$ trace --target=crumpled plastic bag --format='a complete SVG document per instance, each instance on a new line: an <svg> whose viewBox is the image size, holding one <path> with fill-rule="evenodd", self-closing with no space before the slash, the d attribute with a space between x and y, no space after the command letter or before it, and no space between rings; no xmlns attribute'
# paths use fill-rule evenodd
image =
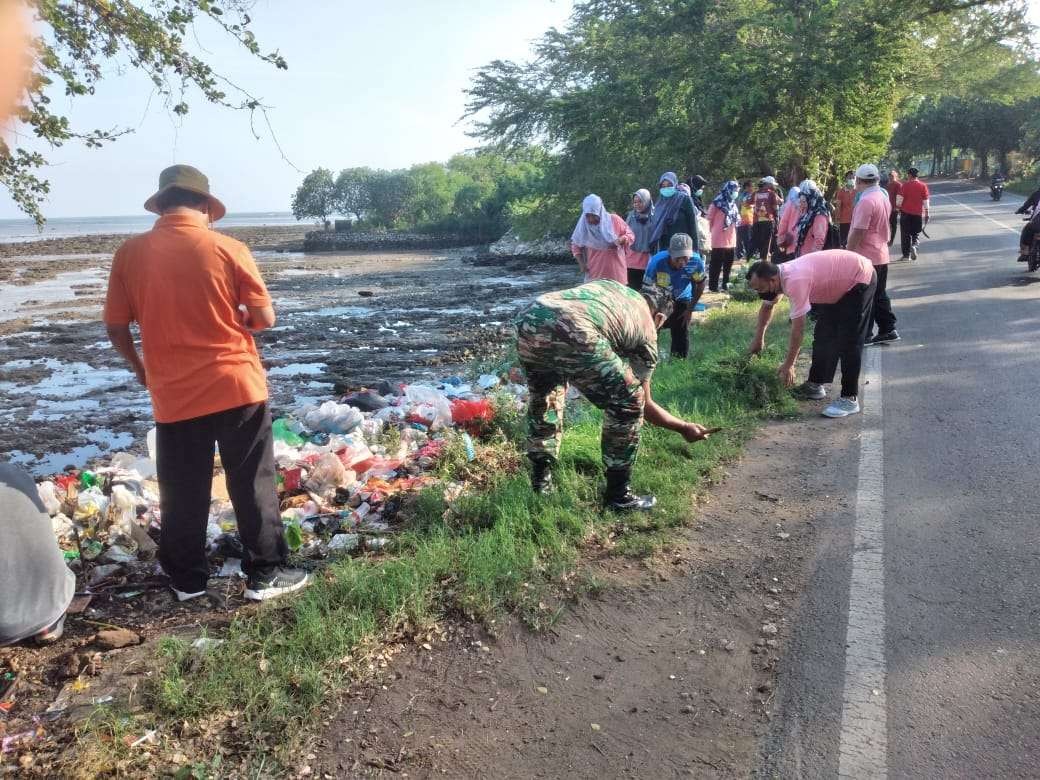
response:
<svg viewBox="0 0 1040 780"><path fill-rule="evenodd" d="M305 486L313 492L322 495L334 492L337 488L346 487L356 482L356 474L346 468L338 456L332 453L326 453L321 455L309 473Z"/></svg>
<svg viewBox="0 0 1040 780"><path fill-rule="evenodd" d="M61 502L58 497L57 488L53 482L49 481L45 481L37 486L38 493L46 511L51 516L57 515L61 510Z"/></svg>
<svg viewBox="0 0 1040 780"><path fill-rule="evenodd" d="M311 431L321 431L332 434L343 434L351 432L362 424L364 418L359 410L346 404L339 404L332 401L328 401L317 407L310 407L304 415L303 422Z"/></svg>
<svg viewBox="0 0 1040 780"><path fill-rule="evenodd" d="M81 522L90 521L106 512L109 501L99 488L92 487L79 493L77 497L77 506L73 519Z"/></svg>
<svg viewBox="0 0 1040 780"><path fill-rule="evenodd" d="M110 531L125 536L131 536L132 525L136 516L136 500L132 493L123 485L115 485L112 489L107 513L107 517L110 525Z"/></svg>
<svg viewBox="0 0 1040 780"><path fill-rule="evenodd" d="M428 385L414 384L407 387L405 393L406 399L411 408L409 416L421 418L432 430L439 430L452 424L451 403L443 393Z"/></svg>

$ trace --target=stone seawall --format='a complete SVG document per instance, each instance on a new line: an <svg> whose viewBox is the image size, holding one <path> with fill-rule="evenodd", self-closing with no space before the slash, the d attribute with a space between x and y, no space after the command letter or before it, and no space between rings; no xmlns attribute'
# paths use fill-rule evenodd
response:
<svg viewBox="0 0 1040 780"><path fill-rule="evenodd" d="M444 249L472 246L478 243L472 236L460 235L436 235L401 232L354 232L314 231L306 234L303 248L305 252L382 250L390 251L409 250Z"/></svg>

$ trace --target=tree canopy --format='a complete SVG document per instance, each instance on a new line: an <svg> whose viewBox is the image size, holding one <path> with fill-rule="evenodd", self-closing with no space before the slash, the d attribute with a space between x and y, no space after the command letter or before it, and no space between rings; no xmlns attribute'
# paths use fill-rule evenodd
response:
<svg viewBox="0 0 1040 780"><path fill-rule="evenodd" d="M371 226L420 230L425 232L465 234L479 240L496 239L507 230L513 205L542 191L544 174L550 158L542 151L524 148L507 154L487 150L454 156L445 163L434 162L418 164L406 169L388 170L365 168L346 168L333 180L331 171L318 169L307 176L293 199L293 213L324 220L333 213L348 215ZM311 204L319 200L326 212Z"/></svg>
<svg viewBox="0 0 1040 780"><path fill-rule="evenodd" d="M222 30L254 56L280 70L288 67L279 52L265 52L250 29L252 0L28 0L43 32L33 43L33 73L16 115L37 138L55 148L74 141L95 148L131 131L125 128L77 128L54 107L53 98L60 94L76 98L88 98L111 70L104 66L110 62L145 73L169 110L178 115L188 114L191 93L218 105L253 112L264 111L261 100L237 85L192 51L186 42L196 21L205 21ZM50 188L40 171L47 161L42 152L0 141L0 183L7 187L17 205L40 224L44 221L41 205Z"/></svg>
<svg viewBox="0 0 1040 780"><path fill-rule="evenodd" d="M528 207L560 227L573 218L574 205L583 193L596 192L619 209L634 189L651 184L663 170L706 174L711 178L779 172L790 180L806 174L827 182L834 174L864 161L880 159L887 148L897 114L918 83L938 76L927 60L927 42L938 35L955 40L954 20L978 6L992 6L991 22L994 26L1012 10L1008 4L952 0L907 3L902 0L729 0L587 0L577 3L566 30L548 30L536 44L530 62L494 61L479 71L468 91L467 116L477 119L477 137L504 148L535 143L557 152L555 193Z"/></svg>

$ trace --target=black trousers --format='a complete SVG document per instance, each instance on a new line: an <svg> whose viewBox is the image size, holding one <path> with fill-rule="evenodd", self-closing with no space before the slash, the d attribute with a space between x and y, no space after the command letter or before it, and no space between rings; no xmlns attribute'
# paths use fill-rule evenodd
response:
<svg viewBox="0 0 1040 780"><path fill-rule="evenodd" d="M215 442L218 447L245 552L243 571L249 576L264 576L286 561L287 553L277 494L271 416L266 403L243 406L189 420L157 424L157 467L161 506L160 562L176 589L188 592L204 591L209 574L206 552L206 533L210 506Z"/></svg>
<svg viewBox="0 0 1040 780"><path fill-rule="evenodd" d="M690 309L690 301L676 301L674 311L662 327L668 327L671 335L671 356L685 359L689 356L689 326L686 320L686 315Z"/></svg>
<svg viewBox="0 0 1040 780"><path fill-rule="evenodd" d="M907 258L910 254L911 247L917 245L919 236L923 228L923 216L903 213L900 216L900 228L902 256Z"/></svg>
<svg viewBox="0 0 1040 780"><path fill-rule="evenodd" d="M769 255L774 236L774 223L766 220L755 222L752 228L752 254L758 256L760 260L765 260L769 259Z"/></svg>
<svg viewBox="0 0 1040 780"><path fill-rule="evenodd" d="M890 217L890 234L889 247L893 244L896 234L900 214L893 206Z"/></svg>
<svg viewBox="0 0 1040 780"><path fill-rule="evenodd" d="M873 321L876 325L878 334L888 333L895 330L897 320L893 312L890 298L887 292L887 280L889 265L874 266L877 280L873 312Z"/></svg>
<svg viewBox="0 0 1040 780"><path fill-rule="evenodd" d="M723 289L728 287L732 267L735 257L735 248L713 248L710 254L708 288L714 292L718 292L720 275Z"/></svg>
<svg viewBox="0 0 1040 780"><path fill-rule="evenodd" d="M753 255L752 225L748 224L740 224L737 228L737 256L742 259L749 258Z"/></svg>
<svg viewBox="0 0 1040 780"><path fill-rule="evenodd" d="M841 248L845 248L847 245L852 223L839 223L839 241Z"/></svg>
<svg viewBox="0 0 1040 780"><path fill-rule="evenodd" d="M841 394L844 398L858 396L863 346L870 332L877 279L876 275L869 284L858 284L836 303L816 305L817 316L814 333L812 360L809 375L809 382L820 384L828 384L833 381L839 362L842 371Z"/></svg>
<svg viewBox="0 0 1040 780"><path fill-rule="evenodd" d="M636 291L641 291L643 281L645 274L645 269L635 269L629 268L627 271L627 286Z"/></svg>

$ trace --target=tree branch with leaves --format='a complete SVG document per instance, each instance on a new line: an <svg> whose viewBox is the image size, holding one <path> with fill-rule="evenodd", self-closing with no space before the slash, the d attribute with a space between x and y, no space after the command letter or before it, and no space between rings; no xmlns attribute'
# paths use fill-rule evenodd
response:
<svg viewBox="0 0 1040 780"><path fill-rule="evenodd" d="M33 71L16 116L38 140L53 148L75 141L96 148L132 131L127 128L76 128L67 117L52 109L55 95L88 99L105 76L104 64L113 63L145 74L169 111L180 117L188 113L192 92L211 103L259 116L271 128L262 100L221 73L189 48L185 39L196 23L205 22L216 26L257 58L280 70L288 66L278 51L264 52L249 27L252 21L249 12L254 4L249 0L137 0L32 0L29 4L44 32L32 45ZM12 145L0 140L0 184L6 186L17 205L40 225L44 222L42 205L50 186L41 172L47 163L44 154L19 142Z"/></svg>

